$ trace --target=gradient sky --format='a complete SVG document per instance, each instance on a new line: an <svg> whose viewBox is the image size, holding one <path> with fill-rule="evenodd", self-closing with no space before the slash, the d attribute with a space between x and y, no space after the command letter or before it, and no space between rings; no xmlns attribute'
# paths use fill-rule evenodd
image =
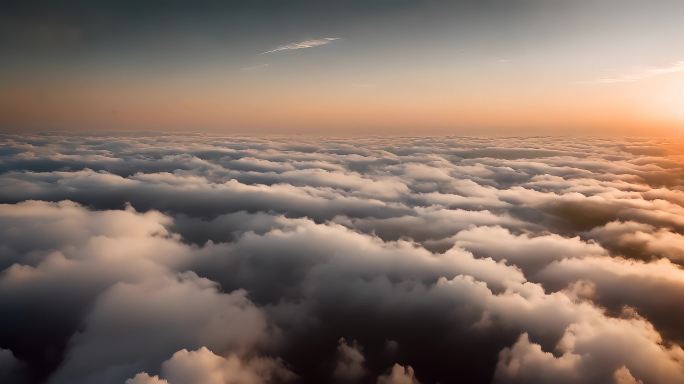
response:
<svg viewBox="0 0 684 384"><path fill-rule="evenodd" d="M625 135L684 134L684 3L680 0L556 0L420 1L398 0L296 1L222 1L188 2L92 1L4 1L0 21L0 130L48 130L98 131L105 130L158 130L245 133L282 133L353 134L362 133L433 134L614 134Z"/></svg>

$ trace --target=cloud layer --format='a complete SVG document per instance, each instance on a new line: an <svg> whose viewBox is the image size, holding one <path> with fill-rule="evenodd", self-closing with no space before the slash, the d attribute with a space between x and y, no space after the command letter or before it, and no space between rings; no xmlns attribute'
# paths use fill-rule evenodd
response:
<svg viewBox="0 0 684 384"><path fill-rule="evenodd" d="M125 383L129 384L242 383L423 383L450 382L495 383L684 383L684 310L679 309L684 298L684 176L682 143L663 139L626 140L519 138L483 139L473 138L297 139L184 136L2 136L0 144L0 304L7 315L0 317L0 376L16 383Z"/></svg>

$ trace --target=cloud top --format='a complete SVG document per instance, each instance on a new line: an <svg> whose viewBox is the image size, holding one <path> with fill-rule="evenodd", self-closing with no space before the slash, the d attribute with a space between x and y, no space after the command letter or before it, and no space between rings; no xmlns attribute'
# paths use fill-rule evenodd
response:
<svg viewBox="0 0 684 384"><path fill-rule="evenodd" d="M432 383L436 382L605 384L684 382L684 255L684 167L683 142L673 139L469 138L270 138L181 136L90 136L4 135L0 137L0 303L0 381L22 384L48 384L319 383Z"/></svg>

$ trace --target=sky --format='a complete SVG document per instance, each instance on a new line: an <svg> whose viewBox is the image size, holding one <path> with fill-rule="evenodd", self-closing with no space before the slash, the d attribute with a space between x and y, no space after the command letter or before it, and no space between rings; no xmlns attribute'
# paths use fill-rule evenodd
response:
<svg viewBox="0 0 684 384"><path fill-rule="evenodd" d="M17 132L54 130L79 132L126 131L161 131L246 133L381 134L420 135L424 134L677 135L684 134L684 28L681 23L684 3L676 0L529 0L445 1L435 0L259 1L153 2L127 1L9 1L5 1L0 19L0 130Z"/></svg>

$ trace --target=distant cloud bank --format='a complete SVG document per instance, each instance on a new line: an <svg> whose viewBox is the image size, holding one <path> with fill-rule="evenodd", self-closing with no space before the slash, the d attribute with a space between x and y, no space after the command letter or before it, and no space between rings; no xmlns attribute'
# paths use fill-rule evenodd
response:
<svg viewBox="0 0 684 384"><path fill-rule="evenodd" d="M179 136L91 136L1 135L0 144L0 382L65 384L392 383L684 383L684 189L684 143L665 139L473 138L390 138L330 139Z"/></svg>

